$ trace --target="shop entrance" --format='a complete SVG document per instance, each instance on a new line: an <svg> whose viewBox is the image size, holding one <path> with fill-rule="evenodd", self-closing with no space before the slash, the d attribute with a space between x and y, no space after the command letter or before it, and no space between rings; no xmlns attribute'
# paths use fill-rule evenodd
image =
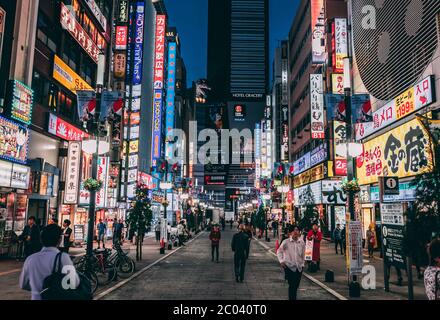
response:
<svg viewBox="0 0 440 320"><path fill-rule="evenodd" d="M48 205L47 207L48 202L49 201L45 200L29 199L28 217L33 216L36 218L37 224L41 227L39 228L46 226L48 221Z"/></svg>

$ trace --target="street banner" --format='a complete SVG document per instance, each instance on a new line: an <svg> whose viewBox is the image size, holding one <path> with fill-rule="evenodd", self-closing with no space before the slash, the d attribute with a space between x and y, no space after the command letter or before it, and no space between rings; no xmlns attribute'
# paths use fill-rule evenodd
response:
<svg viewBox="0 0 440 320"><path fill-rule="evenodd" d="M86 122L92 119L95 113L96 109L96 92L92 90L77 90L77 102L78 114L80 121L82 121Z"/></svg>
<svg viewBox="0 0 440 320"><path fill-rule="evenodd" d="M362 275L363 261L362 234L362 226L361 221L349 221L348 239L348 243L349 267L349 271L350 275Z"/></svg>
<svg viewBox="0 0 440 320"><path fill-rule="evenodd" d="M306 240L305 257L305 261L312 261L313 253L313 247L314 241L312 240Z"/></svg>
<svg viewBox="0 0 440 320"><path fill-rule="evenodd" d="M124 101L122 92L112 91L104 91L102 95L101 104L100 108L101 106L100 120L103 121L107 118L114 119L115 115L122 116L122 110L124 105Z"/></svg>

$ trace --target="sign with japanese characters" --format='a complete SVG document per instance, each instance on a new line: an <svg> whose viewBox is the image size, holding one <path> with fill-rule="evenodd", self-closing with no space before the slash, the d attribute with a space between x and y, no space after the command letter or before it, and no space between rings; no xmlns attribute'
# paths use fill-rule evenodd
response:
<svg viewBox="0 0 440 320"><path fill-rule="evenodd" d="M133 54L133 58L134 62L133 69L133 77L132 82L133 86L141 84L142 79L143 59L144 25L144 2L138 2L137 5L135 25L135 32Z"/></svg>
<svg viewBox="0 0 440 320"><path fill-rule="evenodd" d="M63 28L67 30L70 34L80 45L93 60L98 64L99 56L99 48L83 28L80 23L76 20L74 15L70 11L67 6L61 3L61 14L60 21Z"/></svg>
<svg viewBox="0 0 440 320"><path fill-rule="evenodd" d="M32 115L33 101L34 91L30 88L21 82L17 80L11 80L11 92L9 112L11 118L19 121L24 123L28 125L31 123Z"/></svg>
<svg viewBox="0 0 440 320"><path fill-rule="evenodd" d="M406 269L406 260L403 243L404 237L404 228L405 224L404 220L402 203L394 203L392 204L381 204L381 211L383 243L385 256L384 258L386 263L397 267L401 269Z"/></svg>
<svg viewBox="0 0 440 320"><path fill-rule="evenodd" d="M310 74L310 92L311 114L311 131L312 139L325 139L324 116L324 105L323 82L323 78L322 74Z"/></svg>
<svg viewBox="0 0 440 320"><path fill-rule="evenodd" d="M24 164L26 163L28 153L29 137L29 131L26 127L19 124L6 119L0 116L0 158Z"/></svg>
<svg viewBox="0 0 440 320"><path fill-rule="evenodd" d="M312 42L312 64L324 64L326 61L326 51L325 40L326 34L325 29L324 0L312 0L310 6L311 4L311 20Z"/></svg>
<svg viewBox="0 0 440 320"><path fill-rule="evenodd" d="M88 137L88 134L72 125L71 124L52 114L50 114L49 119L48 132L64 140L69 141L80 141Z"/></svg>
<svg viewBox="0 0 440 320"><path fill-rule="evenodd" d="M332 26L332 53L333 51L332 60L332 64L334 72L343 72L344 66L343 59L348 56L348 40L347 23L347 19L343 18L336 18Z"/></svg>
<svg viewBox="0 0 440 320"><path fill-rule="evenodd" d="M334 168L334 172L336 176L347 176L347 158L343 156L337 154L336 151L340 145L346 143L346 123L338 121L333 121L334 131Z"/></svg>
<svg viewBox="0 0 440 320"><path fill-rule="evenodd" d="M361 185L377 183L380 176L395 176L401 178L413 176L432 171L433 165L433 158L432 145L430 142L429 134L422 124L418 119L414 119L382 135L363 144L363 154L357 158L357 176Z"/></svg>
<svg viewBox="0 0 440 320"><path fill-rule="evenodd" d="M338 205L336 204L342 205L346 204L347 198L345 193L343 192L342 187L342 180L323 180L322 183L322 194L323 204L329 204Z"/></svg>
<svg viewBox="0 0 440 320"><path fill-rule="evenodd" d="M163 103L162 90L155 90L154 100L153 113L153 122L152 127L153 125L152 136L152 161L154 167L157 163L161 156L161 148L162 126L162 113Z"/></svg>
<svg viewBox="0 0 440 320"><path fill-rule="evenodd" d="M173 140L173 134L175 115L175 99L176 77L176 67L177 43L170 41L168 49L168 72L166 106L166 131L167 141ZM167 143L166 150L166 155L167 159L171 159L173 156L173 148L171 143Z"/></svg>
<svg viewBox="0 0 440 320"><path fill-rule="evenodd" d="M322 186L320 181L319 181L300 187L295 187L294 192L294 200L295 206L302 206L314 204L322 204Z"/></svg>
<svg viewBox="0 0 440 320"><path fill-rule="evenodd" d="M126 50L127 46L128 36L128 27L126 26L116 26L115 45L115 49L118 50Z"/></svg>
<svg viewBox="0 0 440 320"><path fill-rule="evenodd" d="M348 239L347 243L348 247L349 271L350 275L361 275L363 266L363 258L362 235L362 225L361 221L350 221L348 231Z"/></svg>
<svg viewBox="0 0 440 320"><path fill-rule="evenodd" d="M76 73L63 61L59 57L55 55L54 57L53 74L53 78L56 80L73 93L76 94L77 90L93 90L93 88L84 80Z"/></svg>
<svg viewBox="0 0 440 320"><path fill-rule="evenodd" d="M435 102L434 89L434 84L432 76L429 76L411 88L404 92L395 99L391 101L384 106L373 113L373 121L371 122L356 124L356 139L361 140L388 126L397 121Z"/></svg>
<svg viewBox="0 0 440 320"><path fill-rule="evenodd" d="M101 181L103 185L101 189L97 192L96 193L96 207L99 208L105 208L107 205L108 178L109 174L109 157L99 157L98 159L97 180Z"/></svg>
<svg viewBox="0 0 440 320"><path fill-rule="evenodd" d="M119 3L117 13L117 22L120 23L126 23L128 22L129 6L129 0L119 0Z"/></svg>
<svg viewBox="0 0 440 320"><path fill-rule="evenodd" d="M81 164L81 142L69 142L68 156L67 161L67 166L65 183L64 198L64 204L77 204L78 200L79 188L80 164Z"/></svg>
<svg viewBox="0 0 440 320"><path fill-rule="evenodd" d="M95 1L96 0L85 0L85 1L93 13L96 18L99 22L104 31L105 33L107 29L107 20L104 15Z"/></svg>
<svg viewBox="0 0 440 320"><path fill-rule="evenodd" d="M299 187L312 182L324 179L326 172L326 168L327 170L326 164L323 164L323 163L311 169L310 169L294 178L294 184L295 188Z"/></svg>
<svg viewBox="0 0 440 320"><path fill-rule="evenodd" d="M344 75L342 74L332 74L332 90L333 94L337 94L344 95Z"/></svg>
<svg viewBox="0 0 440 320"><path fill-rule="evenodd" d="M165 43L166 21L166 15L157 15L156 20L156 29L155 48L155 52L154 75L154 89L164 89L164 66L165 56L164 58L165 50Z"/></svg>

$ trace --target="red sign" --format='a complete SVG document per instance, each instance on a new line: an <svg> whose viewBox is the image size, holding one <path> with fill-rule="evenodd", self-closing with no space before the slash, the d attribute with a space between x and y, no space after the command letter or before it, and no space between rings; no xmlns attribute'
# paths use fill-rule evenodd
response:
<svg viewBox="0 0 440 320"><path fill-rule="evenodd" d="M97 45L93 41L80 24L75 18L69 10L68 7L61 3L61 16L60 20L62 27L68 31L96 63L98 63L99 57L99 49Z"/></svg>
<svg viewBox="0 0 440 320"><path fill-rule="evenodd" d="M165 44L166 22L166 15L157 15L156 20L156 28L155 49L155 53L154 76L154 89L163 89L164 83L164 64Z"/></svg>
<svg viewBox="0 0 440 320"><path fill-rule="evenodd" d="M126 50L127 46L127 42L128 28L127 26L116 26L116 40L115 38L116 46L116 50Z"/></svg>
<svg viewBox="0 0 440 320"><path fill-rule="evenodd" d="M145 185L148 189L152 190L156 187L153 181L153 177L152 176L145 173L139 171L138 174L138 184L141 185L141 184Z"/></svg>
<svg viewBox="0 0 440 320"><path fill-rule="evenodd" d="M294 197L294 193L293 190L289 190L291 191L288 191L287 196L287 202L288 204L292 204L293 202Z"/></svg>
<svg viewBox="0 0 440 320"><path fill-rule="evenodd" d="M336 159L335 162L335 175L338 176L346 176L347 174L347 160L345 159Z"/></svg>
<svg viewBox="0 0 440 320"><path fill-rule="evenodd" d="M48 132L61 138L67 141L82 141L83 139L88 137L88 134L65 121L50 113L49 121Z"/></svg>

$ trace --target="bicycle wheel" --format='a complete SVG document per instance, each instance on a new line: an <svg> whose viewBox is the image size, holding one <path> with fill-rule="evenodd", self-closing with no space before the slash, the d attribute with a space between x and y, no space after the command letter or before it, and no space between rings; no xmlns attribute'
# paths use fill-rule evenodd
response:
<svg viewBox="0 0 440 320"><path fill-rule="evenodd" d="M126 278L132 275L135 271L135 264L134 260L133 260L127 256L120 256L115 259L115 264L118 275L122 278Z"/></svg>
<svg viewBox="0 0 440 320"><path fill-rule="evenodd" d="M99 285L98 278L95 272L91 270L87 271L82 272L82 274L89 280L91 284L92 292L94 294L98 288Z"/></svg>
<svg viewBox="0 0 440 320"><path fill-rule="evenodd" d="M116 279L117 275L117 270L114 264L110 262L103 261L102 258L97 258L97 260L94 266L93 270L96 274L98 281L99 286L105 286L109 284Z"/></svg>

